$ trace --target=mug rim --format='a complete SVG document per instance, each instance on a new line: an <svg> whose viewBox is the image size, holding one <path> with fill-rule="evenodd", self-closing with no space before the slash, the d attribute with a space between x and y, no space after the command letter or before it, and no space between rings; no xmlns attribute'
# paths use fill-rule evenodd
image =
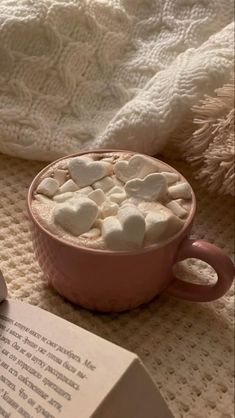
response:
<svg viewBox="0 0 235 418"><path fill-rule="evenodd" d="M35 175L29 187L27 195L27 207L30 220L45 234L58 243L83 252L104 255L120 255L124 256L141 254L153 251L167 246L174 241L176 241L181 235L184 236L184 234L193 220L196 212L196 199L194 191L188 180L179 172L175 168L159 159L143 153L128 150L112 149L93 149L66 155L55 160L47 165ZM33 194L36 188L38 181L41 177L49 168L54 166L58 162L75 157L93 153L99 154L106 153L129 153L133 155L137 154L141 154L151 159L155 162L159 162L170 169L172 171L180 175L190 186L192 194L192 205L187 219L182 229L179 230L176 234L160 243L153 244L143 248L131 250L115 251L104 249L97 249L75 244L57 236L52 233L43 226L34 215L31 206L33 198Z"/></svg>

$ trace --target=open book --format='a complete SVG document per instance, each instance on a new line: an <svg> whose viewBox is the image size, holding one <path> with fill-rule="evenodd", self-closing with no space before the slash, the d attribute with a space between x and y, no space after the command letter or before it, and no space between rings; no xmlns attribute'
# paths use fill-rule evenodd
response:
<svg viewBox="0 0 235 418"><path fill-rule="evenodd" d="M138 357L134 354L99 337L75 325L41 309L15 300L7 300L7 288L3 278L0 273L0 417L7 418L59 418L171 418L172 416L161 396Z"/></svg>

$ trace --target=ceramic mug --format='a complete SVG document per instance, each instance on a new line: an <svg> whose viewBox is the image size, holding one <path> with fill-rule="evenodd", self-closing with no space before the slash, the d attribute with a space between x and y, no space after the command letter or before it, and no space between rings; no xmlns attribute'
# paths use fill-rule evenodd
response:
<svg viewBox="0 0 235 418"><path fill-rule="evenodd" d="M50 284L64 297L70 301L89 309L104 312L116 312L131 309L148 302L162 292L191 301L211 301L219 298L224 295L231 286L234 276L234 266L229 257L219 248L205 241L189 239L189 235L195 215L196 205L195 195L192 190L192 203L189 215L182 229L174 236L159 244L136 250L122 252L87 248L66 242L46 230L33 215L31 205L33 194L37 187L44 172L55 163L53 162L39 173L32 182L28 194L28 211L31 222L32 236L36 257L42 269ZM174 277L172 270L175 263L188 258L196 258L204 261L213 267L218 276L217 282L213 284L193 284ZM119 150L98 150L79 153L62 158L56 162L66 158L83 155L92 152L100 153L109 152L126 152ZM166 171L178 172L175 169L166 164L161 162Z"/></svg>

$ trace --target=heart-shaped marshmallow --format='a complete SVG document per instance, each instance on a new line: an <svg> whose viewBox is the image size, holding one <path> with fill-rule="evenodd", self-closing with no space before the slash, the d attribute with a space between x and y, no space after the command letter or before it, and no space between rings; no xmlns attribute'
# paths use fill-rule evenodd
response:
<svg viewBox="0 0 235 418"><path fill-rule="evenodd" d="M65 231L70 232L73 236L78 236L90 230L91 227L95 221L98 214L98 207L95 202L88 198L84 197L78 197L76 198L57 205L54 210L54 219L55 223L59 224Z"/></svg>
<svg viewBox="0 0 235 418"><path fill-rule="evenodd" d="M165 194L167 189L167 183L166 179L162 174L158 173L150 174L143 179L134 179L130 180L126 183L125 188L126 193L130 196L137 197L144 200L156 200Z"/></svg>
<svg viewBox="0 0 235 418"><path fill-rule="evenodd" d="M145 156L137 154L133 156L132 156L129 161L123 160L118 161L114 166L114 171L116 175L117 178L124 182L134 178L143 178L147 175L154 172L158 171L156 164L149 158Z"/></svg>
<svg viewBox="0 0 235 418"><path fill-rule="evenodd" d="M106 176L112 173L112 166L110 163L99 161L90 161L89 159L78 157L70 160L68 164L69 173L76 184L77 184L81 187L89 186Z"/></svg>
<svg viewBox="0 0 235 418"><path fill-rule="evenodd" d="M136 249L141 247L144 239L145 229L145 220L142 214L138 210L138 209L132 206L128 206L120 209L117 217L111 216L104 219L102 225L102 235L105 243L108 249L115 250L121 250Z"/></svg>

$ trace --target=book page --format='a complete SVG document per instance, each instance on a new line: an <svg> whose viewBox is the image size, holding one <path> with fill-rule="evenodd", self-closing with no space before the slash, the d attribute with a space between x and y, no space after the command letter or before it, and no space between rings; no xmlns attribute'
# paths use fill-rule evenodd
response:
<svg viewBox="0 0 235 418"><path fill-rule="evenodd" d="M130 365L137 357L133 354L41 309L16 301L5 301L0 306L0 417L9 418L53 418L57 417L66 418L86 418L90 417Z"/></svg>

